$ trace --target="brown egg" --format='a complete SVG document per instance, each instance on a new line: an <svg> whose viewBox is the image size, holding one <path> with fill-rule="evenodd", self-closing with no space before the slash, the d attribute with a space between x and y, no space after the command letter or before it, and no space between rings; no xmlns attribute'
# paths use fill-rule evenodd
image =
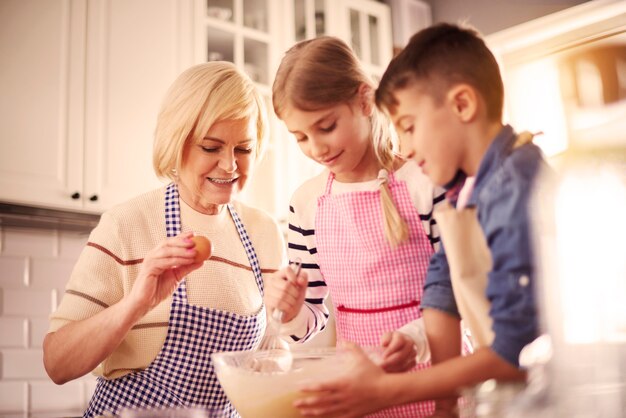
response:
<svg viewBox="0 0 626 418"><path fill-rule="evenodd" d="M194 258L194 262L202 262L206 260L211 257L212 251L212 244L210 240L203 236L199 235L198 236L194 236L190 239L195 243L196 254Z"/></svg>

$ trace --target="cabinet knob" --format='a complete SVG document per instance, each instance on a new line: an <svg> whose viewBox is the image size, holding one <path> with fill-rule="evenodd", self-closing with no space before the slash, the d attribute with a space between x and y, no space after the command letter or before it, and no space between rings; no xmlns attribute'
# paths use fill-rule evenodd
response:
<svg viewBox="0 0 626 418"><path fill-rule="evenodd" d="M91 196L90 195L89 199L91 202L95 202L98 201L98 196L99 195L95 194Z"/></svg>
<svg viewBox="0 0 626 418"><path fill-rule="evenodd" d="M79 192L74 192L71 196L71 197L73 200L77 200L80 199L81 196Z"/></svg>

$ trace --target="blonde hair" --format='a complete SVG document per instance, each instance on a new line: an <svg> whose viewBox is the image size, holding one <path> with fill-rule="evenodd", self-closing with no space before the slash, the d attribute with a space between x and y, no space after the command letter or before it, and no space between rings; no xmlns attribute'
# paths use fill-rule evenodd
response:
<svg viewBox="0 0 626 418"><path fill-rule="evenodd" d="M228 120L243 120L256 117L257 138L256 149L257 157L261 156L265 141L267 120L263 100L249 77L230 62L209 62L191 67L178 76L167 92L157 119L153 152L153 167L158 177L176 181L176 173L180 171L184 151L189 144L200 142L215 123Z"/></svg>
<svg viewBox="0 0 626 418"><path fill-rule="evenodd" d="M321 110L342 103L349 103L357 97L360 86L364 84L374 90L373 83L364 70L350 47L339 38L323 36L318 38L302 41L296 44L286 52L277 71L272 90L273 107L277 116L282 119L285 111L290 107L305 111ZM392 171L395 156L389 121L386 116L375 107L372 99L371 138L374 151L380 166L387 170ZM386 181L381 181L380 186L385 235L388 242L394 247L408 239L408 227L395 205Z"/></svg>

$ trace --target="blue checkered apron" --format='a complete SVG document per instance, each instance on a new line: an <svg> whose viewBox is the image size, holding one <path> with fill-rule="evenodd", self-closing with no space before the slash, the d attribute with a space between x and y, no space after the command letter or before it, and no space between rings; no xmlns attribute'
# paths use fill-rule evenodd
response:
<svg viewBox="0 0 626 418"><path fill-rule="evenodd" d="M155 359L146 369L112 380L98 379L96 390L83 417L91 417L108 413L116 414L123 408L201 407L221 416L240 417L223 392L215 375L210 356L213 352L250 350L258 346L266 325L265 308L254 316L242 316L229 312L191 305L187 302L186 283L183 279L173 295L167 336L163 346ZM166 232L168 237L177 236L181 231L179 197L176 185L172 183L166 188L165 207ZM259 289L263 295L261 270L256 255L246 231L233 206L229 204L228 208L245 249Z"/></svg>

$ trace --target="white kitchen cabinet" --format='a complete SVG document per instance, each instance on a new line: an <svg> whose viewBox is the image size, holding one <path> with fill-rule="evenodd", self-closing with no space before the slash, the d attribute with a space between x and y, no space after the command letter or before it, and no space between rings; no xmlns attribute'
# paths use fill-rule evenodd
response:
<svg viewBox="0 0 626 418"><path fill-rule="evenodd" d="M350 43L359 58L376 82L380 79L392 57L393 49L391 22L391 13L388 5L374 1L352 0L344 0L344 9L346 14L343 18L344 22L338 28L349 28L348 33L342 34Z"/></svg>
<svg viewBox="0 0 626 418"><path fill-rule="evenodd" d="M0 181L0 198L4 200L55 206L81 208L81 202L71 200L72 193L83 191L82 179L84 76L86 24L86 2L21 0L5 0L0 3L0 53L3 63L0 69Z"/></svg>
<svg viewBox="0 0 626 418"><path fill-rule="evenodd" d="M292 17L288 21L288 34L287 39L290 44L304 39L308 39L321 35L337 36L347 42L353 49L370 74L376 79L380 78L392 56L393 50L391 24L391 12L388 5L374 0L290 0L287 4L286 12Z"/></svg>
<svg viewBox="0 0 626 418"><path fill-rule="evenodd" d="M285 46L285 42L282 7L285 0L195 0L195 61L199 63L208 61L223 60L232 62L248 74L264 97L267 109L270 116L268 143L262 158L258 163L251 180L241 197L244 201L280 217L286 213L287 207L283 194L279 189L281 179L287 173L284 169L282 161L277 157L277 139L281 134L281 127L273 112L271 104L271 85Z"/></svg>
<svg viewBox="0 0 626 418"><path fill-rule="evenodd" d="M265 97L270 117L270 140L264 156L242 198L249 203L262 208L284 221L287 217L289 199L295 188L321 170L320 166L306 158L299 149L294 139L274 114L271 104L271 88L274 76L284 52L296 42L325 34L339 37L354 47L369 73L375 80L379 79L392 55L392 42L390 9L387 5L371 0L195 0L195 61L225 60L233 62L249 74Z"/></svg>
<svg viewBox="0 0 626 418"><path fill-rule="evenodd" d="M296 42L322 35L336 36L351 46L374 81L378 82L391 58L393 52L390 9L386 4L371 0L289 0L284 2L284 26L286 30L284 37L286 43L282 49L285 50ZM304 156L291 135L280 125L279 135L273 140L277 149L275 158L282 163L284 172L289 174L277 177L277 190L283 190L277 198L283 216L287 216L288 200L292 193L303 181L321 171L321 167ZM278 58L282 58L282 52Z"/></svg>
<svg viewBox="0 0 626 418"><path fill-rule="evenodd" d="M167 88L179 73L193 62L192 2L176 0L1 0L0 5L0 52L4 60L0 72L0 134L0 200L46 207L98 212L160 184L152 170L152 142L158 109Z"/></svg>

